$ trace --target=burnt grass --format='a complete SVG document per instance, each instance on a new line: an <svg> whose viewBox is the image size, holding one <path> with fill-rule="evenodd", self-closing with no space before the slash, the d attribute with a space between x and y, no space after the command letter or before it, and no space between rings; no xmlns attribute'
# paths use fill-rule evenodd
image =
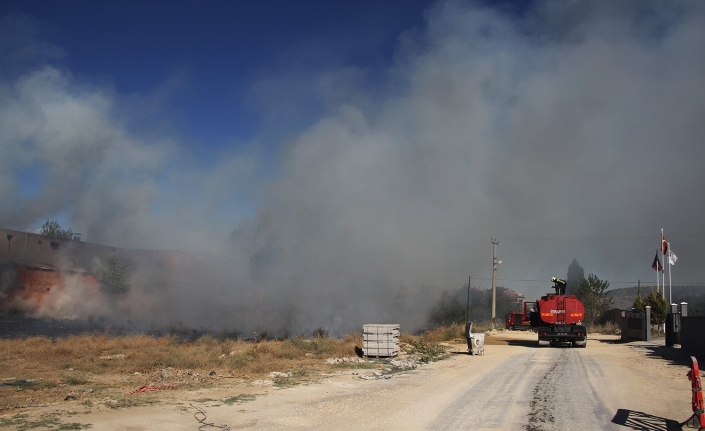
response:
<svg viewBox="0 0 705 431"><path fill-rule="evenodd" d="M53 340L64 337L79 335L100 335L115 336L146 335L155 337L166 336L172 336L185 341L192 341L206 335L212 335L217 337L255 340L255 337L241 338L238 332L218 332L201 329L190 329L175 327L164 330L145 329L126 326L119 326L104 320L96 319L66 319L34 318L12 313L0 314L0 339L17 339L33 337L45 337Z"/></svg>

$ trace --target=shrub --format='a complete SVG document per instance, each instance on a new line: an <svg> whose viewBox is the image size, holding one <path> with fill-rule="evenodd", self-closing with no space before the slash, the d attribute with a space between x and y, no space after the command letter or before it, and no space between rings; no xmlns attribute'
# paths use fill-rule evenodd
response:
<svg viewBox="0 0 705 431"><path fill-rule="evenodd" d="M427 330L422 333L423 339L429 342L439 342L455 340L464 337L465 325L458 323L442 326Z"/></svg>
<svg viewBox="0 0 705 431"><path fill-rule="evenodd" d="M620 328L612 322L608 322L600 325L592 325L588 326L588 334L592 333L596 333L608 335L616 335L620 333Z"/></svg>
<svg viewBox="0 0 705 431"><path fill-rule="evenodd" d="M418 356L422 362L430 362L438 360L444 357L446 354L445 348L437 343L424 341L419 337L414 338L409 338L405 347L405 351L409 354Z"/></svg>

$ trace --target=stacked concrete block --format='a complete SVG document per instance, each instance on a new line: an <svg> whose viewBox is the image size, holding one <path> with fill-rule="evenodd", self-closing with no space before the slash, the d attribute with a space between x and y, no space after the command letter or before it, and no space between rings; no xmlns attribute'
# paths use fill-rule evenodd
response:
<svg viewBox="0 0 705 431"><path fill-rule="evenodd" d="M370 357L396 357L399 353L399 337L400 335L399 324L368 324L363 326L363 355Z"/></svg>

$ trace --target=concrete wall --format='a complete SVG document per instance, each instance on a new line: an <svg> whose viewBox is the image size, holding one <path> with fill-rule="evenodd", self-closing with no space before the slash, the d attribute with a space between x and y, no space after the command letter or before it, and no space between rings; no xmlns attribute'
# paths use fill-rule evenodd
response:
<svg viewBox="0 0 705 431"><path fill-rule="evenodd" d="M645 313L642 315L631 311L623 310L621 318L621 341L629 341L642 340L647 341L651 339L650 328L650 307L646 307Z"/></svg>
<svg viewBox="0 0 705 431"><path fill-rule="evenodd" d="M680 336L681 348L688 352L691 355L705 355L705 316L683 316L681 319L681 332Z"/></svg>
<svg viewBox="0 0 705 431"><path fill-rule="evenodd" d="M641 317L630 317L622 320L621 335L622 341L644 340L644 319Z"/></svg>

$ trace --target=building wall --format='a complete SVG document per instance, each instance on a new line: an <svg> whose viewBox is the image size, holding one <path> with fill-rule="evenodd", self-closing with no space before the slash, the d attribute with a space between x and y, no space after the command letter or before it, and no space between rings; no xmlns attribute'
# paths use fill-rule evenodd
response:
<svg viewBox="0 0 705 431"><path fill-rule="evenodd" d="M17 231L6 229L0 229L0 261L4 262L27 263L64 268L80 268L87 269L92 266L92 261L96 258L100 259L111 253L122 254L119 248L82 242L78 240L67 240L49 237L41 234Z"/></svg>
<svg viewBox="0 0 705 431"><path fill-rule="evenodd" d="M85 242L78 240L66 240L54 238L39 234L0 228L0 276L9 272L17 272L17 268L38 267L66 272L95 274L104 263L106 256L115 255L121 263L127 265L130 273L140 278L144 285L159 288L185 281L191 282L209 271L205 265L184 252L164 250L133 250Z"/></svg>
<svg viewBox="0 0 705 431"><path fill-rule="evenodd" d="M67 308L63 299L73 294L90 296L82 299L88 301L94 293L99 294L100 290L99 273L106 268L106 258L111 255L116 256L120 264L126 267L126 281L130 290L144 294L167 294L175 289L182 292L186 289L196 289L205 282L217 282L211 269L188 254L179 251L157 250L135 250L90 243L77 240L67 240L52 238L44 235L0 228L0 312L33 314L37 312L58 313L73 313L77 310ZM100 304L92 302L91 312L100 312Z"/></svg>
<svg viewBox="0 0 705 431"><path fill-rule="evenodd" d="M67 283L80 283L92 292L99 292L100 284L96 277L90 274L70 271L60 271L47 267L28 266L12 267L7 273L0 291L0 312L10 311L15 312L33 312L41 307L46 297L55 289L63 289ZM13 279L8 280L7 274Z"/></svg>
<svg viewBox="0 0 705 431"><path fill-rule="evenodd" d="M168 255L179 254L178 252L160 251L132 250L74 240L69 240L54 238L39 234L5 229L0 229L0 262L12 262L18 264L43 265L63 269L72 269L91 272L108 255L115 255L123 262L128 264L162 260Z"/></svg>

